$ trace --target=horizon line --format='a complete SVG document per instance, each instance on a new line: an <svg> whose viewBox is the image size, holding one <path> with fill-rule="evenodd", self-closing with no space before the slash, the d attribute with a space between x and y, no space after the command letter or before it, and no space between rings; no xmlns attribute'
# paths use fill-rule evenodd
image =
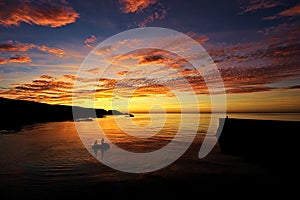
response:
<svg viewBox="0 0 300 200"><path fill-rule="evenodd" d="M204 111L200 112L188 111L182 111L184 112L176 111L158 112L154 111L150 113L157 114L161 114L165 113L174 114L178 114L182 113L184 114L207 113L300 113L300 109L299 111L236 111L218 112ZM42 104L52 105L67 106L73 107L75 105L59 104L52 104L43 102L39 102L27 100L16 99L1 97L0 98L4 99L20 101L32 102ZM151 112L143 111L131 111L133 112L128 112L130 113L143 114L147 114ZM84 107L78 106L82 108L93 109L102 109L107 110L104 108L98 108L88 107ZM111 110L115 110L113 109L108 109L108 111ZM124 112L122 111L118 110L120 112Z"/></svg>

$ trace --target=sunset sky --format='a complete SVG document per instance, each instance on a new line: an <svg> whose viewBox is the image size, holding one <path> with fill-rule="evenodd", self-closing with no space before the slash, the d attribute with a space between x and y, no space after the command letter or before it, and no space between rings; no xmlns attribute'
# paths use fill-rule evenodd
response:
<svg viewBox="0 0 300 200"><path fill-rule="evenodd" d="M81 64L89 53L102 41L120 32L139 27L161 27L175 30L186 34L195 40L205 48L215 63L224 82L227 98L227 112L300 112L300 4L295 0L193 0L189 1L177 0L90 0L86 1L74 0L0 0L0 97L19 99L55 104L72 105L73 88L75 80L88 84L88 80L78 79L76 75ZM110 75L100 78L96 94L96 107L110 109L111 95L114 87L122 82L120 78L129 71L119 66L133 65L144 68L143 73L171 77L173 84L179 91L183 91L183 87L170 68L180 74L188 81L200 100L200 106L205 111L209 111L209 94L201 76L184 59L161 50L146 49L117 57L110 69ZM132 104L130 108L132 112L148 111L154 100L169 112L176 112L180 106L173 93L168 89L149 81L149 77L139 76L133 83L140 86L130 100ZM188 111L192 112L195 105L182 105ZM96 73L101 70L101 66L89 70L88 73ZM110 49L102 49L102 51L94 51L95 54L109 53ZM132 44L134 39L126 42Z"/></svg>

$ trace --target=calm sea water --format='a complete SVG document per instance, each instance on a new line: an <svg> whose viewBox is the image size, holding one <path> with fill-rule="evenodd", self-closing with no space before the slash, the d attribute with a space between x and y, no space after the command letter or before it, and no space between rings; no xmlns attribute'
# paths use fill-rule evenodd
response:
<svg viewBox="0 0 300 200"><path fill-rule="evenodd" d="M13 193L26 189L31 190L48 191L51 187L80 187L84 185L94 185L100 183L126 181L130 180L135 181L146 178L144 175L133 174L121 172L110 168L102 164L91 154L92 150L84 147L78 135L74 122L52 122L50 123L43 123L25 127L19 132L11 134L0 134L0 189L4 187L5 191L10 191ZM179 127L185 130L187 138L194 124L188 122L180 126L181 118L180 114L169 114L165 116L158 114L154 114L151 119L147 114L136 114L134 118L118 117L118 121L128 130L134 135L129 135L119 128L113 117L102 118L96 119L112 143L123 149L134 152L148 152L161 148L173 139ZM211 119L211 114L201 114L196 139L186 155L180 158L179 162L161 170L154 172L157 175L167 177L186 175L190 173L217 174L255 174L259 176L265 172L263 169L257 166L245 163L239 159L221 154L217 144L208 157L201 160L197 157L199 149L209 126ZM300 121L300 114L253 114L229 113L228 116L234 118L288 120ZM90 146L92 146L95 140L101 139L92 125L95 122L79 122L90 130ZM147 136L146 134L151 131L157 134L149 138L136 138L133 136L139 132L139 137ZM194 122L195 115L191 114L185 114L187 118L190 122ZM104 156L109 156L109 149ZM215 123L213 129L218 129ZM135 129L138 125L141 129ZM189 170L186 169L188 165Z"/></svg>

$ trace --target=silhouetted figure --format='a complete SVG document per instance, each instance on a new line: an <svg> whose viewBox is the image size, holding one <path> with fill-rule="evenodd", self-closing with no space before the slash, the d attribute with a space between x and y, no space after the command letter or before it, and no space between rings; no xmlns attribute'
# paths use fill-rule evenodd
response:
<svg viewBox="0 0 300 200"><path fill-rule="evenodd" d="M98 143L97 140L95 140L93 147L92 145L92 149L93 149L96 156L97 156L97 151L98 151L97 147Z"/></svg>
<svg viewBox="0 0 300 200"><path fill-rule="evenodd" d="M94 145L93 144L92 149L94 150L96 157L97 155L98 150L101 150L101 159L102 159L104 155L104 151L108 151L106 150L110 149L110 145L109 144L104 142L104 138L101 139L101 144L98 144L97 140L95 140Z"/></svg>

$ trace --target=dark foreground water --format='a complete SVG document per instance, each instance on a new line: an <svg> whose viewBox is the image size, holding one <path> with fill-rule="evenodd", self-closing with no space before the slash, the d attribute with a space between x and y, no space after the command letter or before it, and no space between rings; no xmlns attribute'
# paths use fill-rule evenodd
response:
<svg viewBox="0 0 300 200"><path fill-rule="evenodd" d="M217 144L207 157L199 160L198 152L206 133L210 119L209 115L202 115L197 137L185 154L172 164L160 170L148 173L135 174L117 171L102 164L95 157L84 147L77 133L74 122L53 122L24 127L22 131L11 134L0 134L0 199L16 199L27 196L33 199L47 199L71 197L79 197L88 198L96 195L115 196L120 194L134 196L139 192L144 192L147 197L160 193L175 196L179 193L183 193L201 195L205 193L210 195L225 194L233 196L240 192L250 195L262 192L268 195L281 194L287 195L291 192L282 188L287 188L289 178L294 176L286 169L279 169L274 166L264 166L246 161L240 158L222 154ZM123 148L131 151L140 152L162 147L167 141L172 139L174 132L178 127L178 115L170 115L167 120L158 138L139 141L131 139L116 127L112 117L97 119L107 134L111 136L111 141ZM145 115L136 115L134 122L140 126L144 126L146 131L151 120ZM299 115L290 116L284 115L281 119L285 118L299 120ZM95 139L100 140L95 132ZM89 122L81 122L88 126ZM105 155L109 157L109 149ZM281 118L277 114L276 119ZM124 118L125 122L130 119Z"/></svg>

